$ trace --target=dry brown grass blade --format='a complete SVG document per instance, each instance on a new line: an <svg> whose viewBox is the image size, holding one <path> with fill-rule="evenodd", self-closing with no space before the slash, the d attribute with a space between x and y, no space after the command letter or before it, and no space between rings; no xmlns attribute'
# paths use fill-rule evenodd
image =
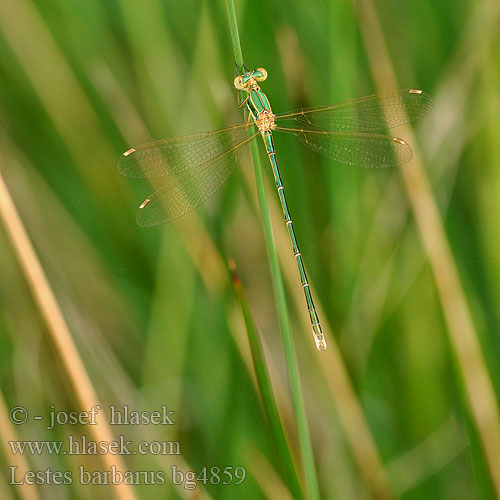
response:
<svg viewBox="0 0 500 500"><path fill-rule="evenodd" d="M225 284L227 276L222 258L201 220L195 213L189 217L172 223L185 243L188 252L208 291L212 293L218 293ZM152 140L146 126L136 109L119 83L108 68L101 65L92 75L97 89L110 110L123 135L131 144L138 141L147 142ZM229 325L237 347L247 369L254 386L257 391L257 384L252 364L248 342L241 319L241 310L235 306L235 310L230 310ZM287 430L291 428L291 410L286 393L286 388L274 363L269 363L268 368L282 418L287 424ZM269 470L275 475L277 474L269 463ZM254 182L250 186L254 190Z"/></svg>
<svg viewBox="0 0 500 500"><path fill-rule="evenodd" d="M410 127L406 127L404 133L414 147L414 160L401 167L402 178L407 192L421 238L433 272L455 355L457 359L471 411L478 430L497 495L500 495L500 414L494 390L479 343L477 334L447 239L437 205L423 167L414 136ZM364 0L360 6L359 11L361 29L375 81L380 91L399 87L374 6L371 0Z"/></svg>
<svg viewBox="0 0 500 500"><path fill-rule="evenodd" d="M26 169L25 173L36 186L39 193L43 193L44 207L47 211L47 216L52 223L57 222L58 227L65 227L66 234L75 240L81 248L85 248L90 251L91 243L87 240L86 236L65 211L45 181L6 137L2 135L1 142L6 162L15 170ZM121 368L113 353L102 337L98 338L94 328L86 328L84 332L86 347L93 351L93 362L106 367L106 374L110 376L113 381L114 392L112 396L113 402L115 397L122 405L134 403L134 407L143 407L146 403L138 398L135 386L125 373L121 372ZM193 470L192 466L186 462L182 456L174 455L156 455L155 458L160 466L165 470L174 465L183 470ZM178 484L177 491L180 497L187 499L198 499L211 500L211 496L200 486L195 490L187 490ZM135 442L146 440L151 442L159 439L159 435L146 428L140 429L141 434L132 434L131 438ZM78 304L72 300L71 296L65 295L65 310L71 310L71 320L84 323L85 319L74 316L78 308ZM82 340L81 325L73 331L75 341ZM91 269L91 273L95 280L98 273L97 269ZM32 235L35 245L39 244L36 235ZM29 196L34 194L28 189L25 193ZM92 366L87 366L88 371L92 372ZM19 185L19 179L15 182ZM1 491L0 498L3 498ZM58 211L57 215L54 211Z"/></svg>
<svg viewBox="0 0 500 500"><path fill-rule="evenodd" d="M361 405L350 379L337 343L332 341L334 336L330 335L328 352L326 356L322 355L318 356L322 373L332 397L336 405L346 438L366 485L374 499L387 500L392 499L393 495L386 471L378 452L375 441L372 435L367 421L364 415ZM329 326L327 332L333 332ZM322 313L322 308L317 312ZM320 317L325 318L324 313Z"/></svg>
<svg viewBox="0 0 500 500"><path fill-rule="evenodd" d="M263 454L253 445L246 453L247 457L246 463L249 470L251 472L266 498L270 500L293 500L293 496L287 488L279 476Z"/></svg>
<svg viewBox="0 0 500 500"><path fill-rule="evenodd" d="M7 417L9 411L2 394L0 392L0 434L1 440L4 446L4 453L10 465L19 469L19 477L23 477L30 469L24 456L20 454L13 454L8 444L11 441L16 441L18 440L11 423ZM17 485L16 491L22 500L41 500L37 486L22 484ZM5 497L5 499L14 498L13 493L11 497ZM4 492L1 492L3 498ZM10 475L10 470L8 474Z"/></svg>
<svg viewBox="0 0 500 500"><path fill-rule="evenodd" d="M318 361L332 399L335 403L346 440L365 484L372 497L381 500L391 500L393 496L389 480L358 398L351 381L331 326L327 321L327 317L318 296L314 291L314 287L311 283L311 289L315 298L315 305L323 326L329 348L319 355L315 350L311 356ZM304 335L304 344L311 348L309 319L304 307L303 291L297 286L296 263L291 257L288 232L283 228L281 210L273 197L270 205L281 265L301 322L300 330ZM298 47L298 41L293 32L284 29L280 34L281 54L289 73L298 79L290 87L295 91L305 84L302 77L304 64L300 56L300 51L295 50L289 55L290 47Z"/></svg>
<svg viewBox="0 0 500 500"><path fill-rule="evenodd" d="M176 220L171 223L176 229L184 241L188 252L207 288L212 294L221 290L227 283L224 262L200 218L194 213L187 217L182 219L182 221ZM152 141L153 139L138 112L117 80L107 66L99 66L92 74L97 89L107 106L126 140L132 145L138 143Z"/></svg>
<svg viewBox="0 0 500 500"><path fill-rule="evenodd" d="M79 405L82 410L87 410L96 405L101 405L71 336L69 329L39 260L35 252L6 185L3 177L0 173L0 214L6 231L37 305L50 333L75 393ZM90 426L89 431L96 441L113 441L113 435L103 415L97 426ZM136 497L131 487L124 484L113 485L116 497L122 500L134 500ZM125 470L124 465L120 457L108 454L101 456L107 468L114 466L119 470ZM3 161L0 157L0 167Z"/></svg>
<svg viewBox="0 0 500 500"><path fill-rule="evenodd" d="M394 498L385 467L379 455L375 441L350 378L339 348L335 338L332 334L333 328L326 320L326 314L316 293L315 298L316 308L328 335L328 350L319 354L313 350L309 337L309 322L306 314L300 314L302 324L300 329L304 332L305 338L320 366L322 376L326 383L332 399L335 404L345 437L363 480L372 497L378 500L389 500ZM296 277L289 271L285 273L290 285L298 312L303 309L301 290L295 285ZM282 235L284 240L286 235Z"/></svg>
<svg viewBox="0 0 500 500"><path fill-rule="evenodd" d="M326 382L332 399L335 403L347 443L352 453L366 487L373 499L382 500L392 500L393 496L386 471L378 453L377 447L365 417L359 400L352 384L335 338L332 334L333 329L327 321L325 312L316 293L315 296L315 305L327 335L328 349L318 354L311 341L309 317L304 306L304 300L301 287L297 286L297 278L296 263L290 250L289 237L284 224L281 210L275 197L269 196L269 202L278 252L283 273L294 301L296 310L301 321L300 330L304 336L304 343L315 353L310 355L318 360L321 370L322 376ZM245 180L248 185L249 192L254 194L250 177L243 171ZM273 187L267 182L267 192L272 192ZM255 195L252 200L257 204ZM315 288L311 284L313 295Z"/></svg>

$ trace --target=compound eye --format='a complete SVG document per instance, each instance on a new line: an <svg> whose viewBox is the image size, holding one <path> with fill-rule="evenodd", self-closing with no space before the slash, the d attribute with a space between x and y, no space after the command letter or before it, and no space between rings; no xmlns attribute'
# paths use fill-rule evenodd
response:
<svg viewBox="0 0 500 500"><path fill-rule="evenodd" d="M263 68L258 68L256 71L261 73L263 75L261 76L256 77L256 80L261 81L262 81L266 80L268 75L267 71Z"/></svg>
<svg viewBox="0 0 500 500"><path fill-rule="evenodd" d="M239 90L243 90L245 89L242 76L236 76L234 80L234 87Z"/></svg>

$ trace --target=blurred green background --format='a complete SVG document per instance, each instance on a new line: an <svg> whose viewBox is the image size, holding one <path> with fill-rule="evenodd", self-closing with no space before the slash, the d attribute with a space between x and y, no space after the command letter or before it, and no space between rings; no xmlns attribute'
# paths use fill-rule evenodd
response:
<svg viewBox="0 0 500 500"><path fill-rule="evenodd" d="M124 179L116 171L117 157L131 146L156 139L214 129L243 120L232 85L235 67L224 1L132 1L19 0L0 3L0 170L54 293L92 387L104 407L114 404L153 410L165 405L175 412L175 427L138 426L112 431L134 440L168 440L180 442L183 456L122 456L126 470L165 470L166 484L134 487L126 494L108 486L12 486L9 468L16 460L6 442L10 439L55 440L89 432L85 426L59 426L51 432L35 421L16 427L8 423L8 408L23 404L32 415L46 415L49 409L84 410L77 371L58 346L19 263L20 255L6 230L0 231L0 320L2 409L1 498L99 499L104 498L199 498L234 499L287 498L287 480L280 471L253 372L243 319L225 262L233 257L265 348L267 364L293 457L298 457L280 337L251 166L248 157L220 193L201 208L174 223L149 230L135 224L135 208L154 189L149 182ZM475 416L466 387L474 387L480 399L485 385L499 392L500 196L500 6L496 0L398 2L391 0L349 2L239 0L235 3L246 66L267 68L270 77L263 85L275 112L335 102L380 92L384 75L394 70L400 88L422 88L434 95L435 109L416 125L413 149L429 180L454 259L441 265L456 268L484 358L479 363L486 380L465 367L476 366L477 358L456 362L457 337L442 311L445 294L435 286L441 263L431 266L399 171L351 169L317 156L290 137L277 137L275 142L295 228L331 348L324 356L314 350L299 282L267 164L268 192L286 283L322 499L498 499L500 443L495 442L498 420ZM204 466L245 466L248 478L240 485L198 487L195 491L170 485L170 466L198 471ZM24 456L26 470L106 469L101 457L52 455ZM492 431L490 454L484 452L484 438ZM387 45L387 53L378 44L378 27Z"/></svg>

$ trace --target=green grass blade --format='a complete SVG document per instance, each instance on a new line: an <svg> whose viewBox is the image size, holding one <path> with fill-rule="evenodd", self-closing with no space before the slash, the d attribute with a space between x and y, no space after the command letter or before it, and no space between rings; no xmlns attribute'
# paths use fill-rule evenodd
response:
<svg viewBox="0 0 500 500"><path fill-rule="evenodd" d="M226 5L228 16L229 25L233 47L234 55L236 63L239 67L243 67L243 58L238 28L233 0L226 0Z"/></svg>
<svg viewBox="0 0 500 500"><path fill-rule="evenodd" d="M450 341L462 378L465 393L471 414L477 428L497 497L500 495L500 409L496 393L479 339L479 335L473 317L435 197L418 151L415 147L415 159L411 165L400 166L402 178L423 246L426 252L435 281L438 294L450 337ZM397 88L398 84L395 70L392 65L381 26L373 3L369 0L364 6L361 24L365 43L373 48L368 52L376 84L380 88ZM416 144L415 137L408 127L403 134L412 144Z"/></svg>
<svg viewBox="0 0 500 500"><path fill-rule="evenodd" d="M256 141L253 141L251 145L258 196L273 284L274 293L278 312L285 354L290 393L296 422L305 477L309 499L314 500L319 499L319 489L314 462L312 446L303 399L300 386L300 379L296 354L288 312L285 291L274 240L271 223L270 213L266 195L263 173ZM233 0L226 0L227 8L235 58L238 65L243 65L243 60Z"/></svg>
<svg viewBox="0 0 500 500"><path fill-rule="evenodd" d="M276 453L280 462L283 474L294 497L298 499L304 499L303 494L285 434L278 410L265 361L265 358L262 346L253 317L234 262L231 259L229 266L232 276L233 285L237 296L244 320L249 344L251 350L253 366L255 372L262 403L272 436L274 442Z"/></svg>

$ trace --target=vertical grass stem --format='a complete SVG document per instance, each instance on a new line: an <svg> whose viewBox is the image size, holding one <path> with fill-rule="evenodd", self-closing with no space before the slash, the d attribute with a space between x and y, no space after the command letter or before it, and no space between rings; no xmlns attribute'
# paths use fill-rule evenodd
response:
<svg viewBox="0 0 500 500"><path fill-rule="evenodd" d="M300 380L296 355L289 317L283 280L281 272L272 229L269 207L266 196L263 173L256 141L252 141L251 146L258 196L273 284L273 288L277 307L283 342L286 362L290 394L297 428L302 463L304 470L305 481L307 485L308 497L312 500L319 500L319 489L314 462L312 446L305 409L300 386ZM242 68L243 60L235 11L233 0L226 0L227 9L235 59L237 64Z"/></svg>

